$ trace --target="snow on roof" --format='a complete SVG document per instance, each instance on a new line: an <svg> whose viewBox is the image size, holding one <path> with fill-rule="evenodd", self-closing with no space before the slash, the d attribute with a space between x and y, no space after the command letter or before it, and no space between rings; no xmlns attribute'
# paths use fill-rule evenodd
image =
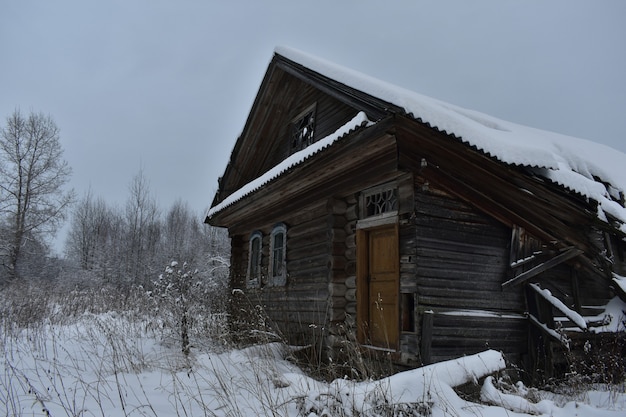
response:
<svg viewBox="0 0 626 417"><path fill-rule="evenodd" d="M281 175L294 166L298 165L345 136L352 131L360 127L373 124L367 118L365 112L359 112L354 118L333 133L305 148L291 155L280 163L259 177L242 187L226 198L220 203L207 211L207 217L210 217L245 197Z"/></svg>
<svg viewBox="0 0 626 417"><path fill-rule="evenodd" d="M599 203L598 216L606 221L606 213L626 224L626 210L618 201L622 199L626 189L626 155L607 146L582 139L520 125L440 101L388 83L290 48L280 47L274 51L284 57L336 81L402 108L405 112L439 130L455 136L464 142L504 163L539 168L543 176L565 187ZM626 227L622 225L622 231L626 232Z"/></svg>
<svg viewBox="0 0 626 417"><path fill-rule="evenodd" d="M582 139L533 128L506 121L475 111L466 109L405 89L290 48L278 47L275 53L340 83L402 108L409 115L441 131L455 136L465 143L504 163L534 168L543 176L573 191L598 202L598 218L607 222L607 214L622 222L621 230L626 234L626 209L618 201L622 200L626 190L626 155L607 146ZM364 114L360 115L328 137L293 155L260 177L238 190L219 204L209 210L207 216L211 216L256 190L260 187L334 142L367 120Z"/></svg>

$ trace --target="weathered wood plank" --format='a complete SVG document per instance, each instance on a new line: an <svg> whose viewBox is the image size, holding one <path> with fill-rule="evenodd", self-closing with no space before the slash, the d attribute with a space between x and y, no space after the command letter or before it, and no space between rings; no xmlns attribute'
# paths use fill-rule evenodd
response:
<svg viewBox="0 0 626 417"><path fill-rule="evenodd" d="M452 296L453 292L457 290L472 290L491 294L489 295L498 297L502 294L516 294L521 298L521 292L516 290L508 290L503 292L498 282L482 280L480 274L468 274L453 276L449 273L445 276L435 277L424 274L420 275L419 280L415 281L421 292L428 293L429 289L447 291L448 295ZM448 271L436 271L444 275Z"/></svg>
<svg viewBox="0 0 626 417"><path fill-rule="evenodd" d="M431 311L425 311L422 316L421 336L420 347L420 356L423 364L430 364L432 360L433 327L434 319L434 313Z"/></svg>
<svg viewBox="0 0 626 417"><path fill-rule="evenodd" d="M487 244L480 242L476 243L472 242L471 238L463 241L447 240L435 237L428 238L426 237L420 237L418 240L418 248L423 248L423 250L434 250L475 255L487 256L502 259L508 255L506 248L498 245L498 241L494 242L493 240Z"/></svg>
<svg viewBox="0 0 626 417"><path fill-rule="evenodd" d="M511 286L520 284L557 265L582 254L584 252L577 248L572 247L563 251L558 255L543 263L507 281L502 284L503 288L511 285Z"/></svg>
<svg viewBox="0 0 626 417"><path fill-rule="evenodd" d="M484 299L484 297L489 297L493 298L493 294L485 293L479 293L475 292L463 295L477 297L471 299L465 298L459 295L458 297L450 297L450 292L448 291L437 294L423 294L421 288L418 297L418 304L425 307L442 308L458 308L469 309L473 308L486 309L492 309L504 312L513 311L511 312L519 311L517 307L520 303L520 298L515 296L505 297L500 297L495 300ZM454 293L458 293L456 290Z"/></svg>
<svg viewBox="0 0 626 417"><path fill-rule="evenodd" d="M290 249L288 244L287 251L287 260L296 260L305 259L309 257L326 255L328 258L330 255L328 242L318 242L307 246L294 248Z"/></svg>
<svg viewBox="0 0 626 417"><path fill-rule="evenodd" d="M287 271L290 276L297 276L304 274L313 270L316 271L324 271L328 274L328 268L330 264L330 258L328 254L322 253L322 254L309 257L304 257L300 259L296 260L288 260L287 265Z"/></svg>

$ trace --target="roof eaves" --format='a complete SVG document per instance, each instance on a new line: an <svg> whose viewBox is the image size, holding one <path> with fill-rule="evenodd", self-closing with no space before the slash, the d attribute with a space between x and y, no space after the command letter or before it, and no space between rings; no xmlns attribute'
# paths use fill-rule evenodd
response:
<svg viewBox="0 0 626 417"><path fill-rule="evenodd" d="M210 208L206 215L206 221L210 220L212 217L246 197L254 193L269 183L284 175L293 169L316 155L333 146L334 143L341 140L360 129L371 126L375 124L369 120L364 112L359 112L355 117L331 134L302 150L291 155L280 163L269 170L259 177L246 184L231 194L218 204Z"/></svg>
<svg viewBox="0 0 626 417"><path fill-rule="evenodd" d="M464 144L471 149L497 162L505 165L523 168L540 169L552 169L554 168L553 164L535 164L527 162L522 163L507 161L502 158L497 154L490 151L484 147L481 147L471 141L464 138L464 137L453 132L449 132L445 129L441 129L437 126L430 123L424 120L420 117L416 117L412 112L405 115L410 119L430 129L447 136L451 139Z"/></svg>

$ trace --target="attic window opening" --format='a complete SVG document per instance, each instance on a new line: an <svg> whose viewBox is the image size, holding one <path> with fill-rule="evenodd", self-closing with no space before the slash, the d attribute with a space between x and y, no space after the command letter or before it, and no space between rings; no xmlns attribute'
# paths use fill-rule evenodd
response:
<svg viewBox="0 0 626 417"><path fill-rule="evenodd" d="M298 115L291 123L291 152L293 153L303 149L310 145L314 142L315 122L316 105L314 104Z"/></svg>
<svg viewBox="0 0 626 417"><path fill-rule="evenodd" d="M363 217L369 217L398 211L398 193L396 187L388 186L383 186L364 192L362 196Z"/></svg>

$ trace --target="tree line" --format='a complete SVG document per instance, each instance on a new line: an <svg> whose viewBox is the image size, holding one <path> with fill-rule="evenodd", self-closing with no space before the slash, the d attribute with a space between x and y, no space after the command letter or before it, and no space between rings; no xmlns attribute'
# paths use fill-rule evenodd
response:
<svg viewBox="0 0 626 417"><path fill-rule="evenodd" d="M168 264L174 261L186 262L202 271L226 270L229 241L223 230L211 227L202 223L200 213L196 213L181 199L164 212L160 209L150 189L149 182L141 170L130 181L127 199L123 207L112 206L89 191L79 198L66 187L71 177L71 169L63 157L58 128L51 117L32 112L26 116L17 109L0 129L0 283L37 279L61 279L79 284L151 285ZM48 241L69 217L69 229L64 248L64 258L58 259L52 256Z"/></svg>
<svg viewBox="0 0 626 417"><path fill-rule="evenodd" d="M229 242L223 230L205 225L200 220L200 214L193 212L185 202L178 200L162 214L151 194L147 180L141 171L131 181L127 200L123 208L111 207L101 198L96 198L89 192L75 205L65 246L65 256L81 273L81 277L90 276L91 281L127 285L149 285L171 261L185 262L207 270L226 265Z"/></svg>

